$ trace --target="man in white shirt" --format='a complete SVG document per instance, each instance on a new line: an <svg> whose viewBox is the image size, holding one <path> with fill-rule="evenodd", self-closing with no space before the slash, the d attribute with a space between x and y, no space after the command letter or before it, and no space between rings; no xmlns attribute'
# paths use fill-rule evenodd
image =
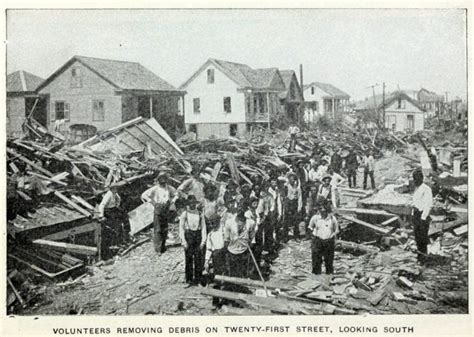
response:
<svg viewBox="0 0 474 337"><path fill-rule="evenodd" d="M288 131L290 138L290 146L289 150L290 152L294 152L295 151L296 141L297 136L300 131L300 130L296 124L294 123L292 123L289 128Z"/></svg>
<svg viewBox="0 0 474 337"><path fill-rule="evenodd" d="M375 161L372 152L368 150L363 160L364 170L364 175L363 188L367 190L367 177L370 176L371 185L372 189L375 189L374 171L375 165Z"/></svg>
<svg viewBox="0 0 474 337"><path fill-rule="evenodd" d="M421 169L418 169L413 172L413 177L416 188L413 197L413 204L412 217L415 239L417 246L418 254L417 259L420 264L426 264L427 246L429 242L428 232L431 219L430 216L430 212L433 204L432 189L423 182L424 178Z"/></svg>
<svg viewBox="0 0 474 337"><path fill-rule="evenodd" d="M154 218L153 222L154 226L154 245L155 251L159 254L164 253L166 249L165 244L168 233L168 223L172 218L174 214L173 210L176 199L177 198L175 189L168 184L168 177L166 173L160 172L157 178L159 184L147 190L142 194L141 198L143 202L150 202L154 207Z"/></svg>
<svg viewBox="0 0 474 337"><path fill-rule="evenodd" d="M321 274L321 269L323 258L325 263L325 268L326 274L333 274L333 265L335 246L335 239L339 231L338 223L334 216L330 212L330 205L329 201L325 200L318 205L318 209L319 213L313 216L310 221L308 228L311 232L312 236L312 242L311 246L312 252L312 274Z"/></svg>

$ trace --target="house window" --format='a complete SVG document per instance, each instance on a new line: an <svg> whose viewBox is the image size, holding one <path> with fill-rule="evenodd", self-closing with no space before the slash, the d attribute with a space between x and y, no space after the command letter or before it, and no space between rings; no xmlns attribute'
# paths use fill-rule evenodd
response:
<svg viewBox="0 0 474 337"><path fill-rule="evenodd" d="M188 128L188 132L192 132L197 135L197 125L195 124L190 124Z"/></svg>
<svg viewBox="0 0 474 337"><path fill-rule="evenodd" d="M95 121L103 121L105 120L105 116L104 101L102 100L93 100L92 109L92 116L93 114L92 120Z"/></svg>
<svg viewBox="0 0 474 337"><path fill-rule="evenodd" d="M194 113L198 113L202 112L200 110L200 98L193 98L193 109Z"/></svg>
<svg viewBox="0 0 474 337"><path fill-rule="evenodd" d="M407 115L407 128L409 131L413 131L414 129L414 116L412 115Z"/></svg>
<svg viewBox="0 0 474 337"><path fill-rule="evenodd" d="M405 100L399 98L398 101L398 109L405 109L406 105L406 104Z"/></svg>
<svg viewBox="0 0 474 337"><path fill-rule="evenodd" d="M315 93L315 87L311 87L311 94L314 95Z"/></svg>
<svg viewBox="0 0 474 337"><path fill-rule="evenodd" d="M82 86L82 73L80 68L72 68L71 71L71 88L81 88Z"/></svg>
<svg viewBox="0 0 474 337"><path fill-rule="evenodd" d="M65 121L69 121L70 119L70 105L67 103L63 101L56 101L55 104L54 115L52 119L53 120L59 120L64 119Z"/></svg>
<svg viewBox="0 0 474 337"><path fill-rule="evenodd" d="M207 72L207 83L209 84L213 84L215 79L214 78L214 69L208 69Z"/></svg>
<svg viewBox="0 0 474 337"><path fill-rule="evenodd" d="M237 131L238 129L237 124L230 124L229 127L229 135L234 137L237 136Z"/></svg>
<svg viewBox="0 0 474 337"><path fill-rule="evenodd" d="M224 106L224 110L226 113L230 113L231 111L231 97L224 97L223 102Z"/></svg>

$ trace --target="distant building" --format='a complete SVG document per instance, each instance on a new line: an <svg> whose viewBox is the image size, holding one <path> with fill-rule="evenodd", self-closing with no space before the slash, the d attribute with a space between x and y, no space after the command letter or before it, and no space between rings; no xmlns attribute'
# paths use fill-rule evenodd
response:
<svg viewBox="0 0 474 337"><path fill-rule="evenodd" d="M279 94L287 89L277 68L253 69L247 65L210 58L179 88L186 91L184 115L186 130L196 133L198 138L207 138L213 136L243 136L254 127L269 127L273 120L280 112L280 101Z"/></svg>
<svg viewBox="0 0 474 337"><path fill-rule="evenodd" d="M285 90L280 93L279 95L282 112L289 120L295 122L299 122L301 118L300 118L304 108L304 100L301 88L296 75L295 71L291 70L280 70L280 74L283 80L285 86Z"/></svg>
<svg viewBox="0 0 474 337"><path fill-rule="evenodd" d="M43 82L43 79L25 71L20 70L7 75L7 81L6 86L7 92L6 103L7 133L9 136L20 137L23 133L22 126L26 117L30 114L34 105L35 108L32 116L39 122L45 126L46 126L46 120L42 118L46 109L46 102L39 97L34 90Z"/></svg>
<svg viewBox="0 0 474 337"><path fill-rule="evenodd" d="M333 118L338 118L342 117L343 113L350 111L349 104L350 95L330 84L317 82L312 83L304 86L305 116L306 121L311 121L316 116L325 114Z"/></svg>
<svg viewBox="0 0 474 337"><path fill-rule="evenodd" d="M444 96L436 94L436 93L423 88L418 91L417 96L417 100L420 105L425 109L428 117L438 116L441 112L444 100Z"/></svg>
<svg viewBox="0 0 474 337"><path fill-rule="evenodd" d="M395 92L386 96L384 102L382 94L375 96L375 102L373 98L368 98L364 101L356 103L354 109L357 116L365 120L365 122L373 122L377 120L382 121L383 111L385 107L385 127L394 131L395 132L412 132L424 129L424 116L425 112L418 102L403 92Z"/></svg>
<svg viewBox="0 0 474 337"><path fill-rule="evenodd" d="M43 118L49 127L53 127L56 121L65 121L60 130L66 133L71 125L78 124L93 125L98 131L109 129L124 122L141 116L146 118L153 117L166 128L167 122L177 120L169 117L178 115L180 97L184 96L184 92L180 91L145 67L138 63L79 56L74 56L50 76L38 87L37 92L47 100L47 108Z"/></svg>

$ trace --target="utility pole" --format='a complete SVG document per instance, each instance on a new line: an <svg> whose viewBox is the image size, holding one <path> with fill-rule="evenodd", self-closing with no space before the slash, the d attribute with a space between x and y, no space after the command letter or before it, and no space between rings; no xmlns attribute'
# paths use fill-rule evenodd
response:
<svg viewBox="0 0 474 337"><path fill-rule="evenodd" d="M377 83L375 84L370 86L367 88L372 88L373 94L374 107L375 117L378 125L379 118L377 108L377 104L375 94L375 87L379 85Z"/></svg>
<svg viewBox="0 0 474 337"><path fill-rule="evenodd" d="M303 66L304 65L300 64L300 84L301 96L303 99L303 104L299 107L298 116L298 121L300 124L301 116L305 115L304 114L304 97L303 80Z"/></svg>
<svg viewBox="0 0 474 337"><path fill-rule="evenodd" d="M382 125L384 129L385 127L385 121L386 117L385 112L385 82L383 82L383 86L382 103L383 112L382 117Z"/></svg>

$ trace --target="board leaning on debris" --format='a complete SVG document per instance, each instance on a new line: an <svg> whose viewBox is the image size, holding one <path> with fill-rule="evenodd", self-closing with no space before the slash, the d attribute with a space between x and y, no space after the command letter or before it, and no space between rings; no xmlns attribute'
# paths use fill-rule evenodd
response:
<svg viewBox="0 0 474 337"><path fill-rule="evenodd" d="M436 196L430 235L429 253L433 263L423 268L416 264L416 247L410 222L411 197L409 179L414 168L423 166L426 145L435 147L443 154L446 148L467 157L465 144L437 140L434 131L401 138L382 131L372 136L362 132L356 132L342 122L328 130L315 129L300 132L294 152L289 151L287 132L276 130L255 131L245 139L228 137L199 140L179 139L174 142L155 119L138 118L97 135L76 146L65 146L61 140L40 133L33 139L7 139L7 156L9 197L16 202L8 208L8 312L23 314L270 314L388 314L467 313L467 246L467 176L453 171L455 165L444 156L440 163L440 173L433 175L430 181ZM178 281L184 281L184 257L177 233L177 223L172 223L167 243L169 250L161 256L155 256L149 228L153 220L153 206L141 202L140 195L153 185L153 178L161 171L169 172L172 185L176 187L188 177L194 164L203 167L202 178L219 186L231 179L239 183L252 185L258 180L268 179L270 170L286 168L296 160L307 159L315 148L331 153L341 148L352 150L361 156L368 148L375 153L377 189L371 191L343 186L340 191L341 206L334 211L341 225L341 235L337 242L333 275L312 275L310 241L284 243L276 256L264 258L265 281L218 276L223 284L239 286L240 291L218 290L210 287L182 289ZM104 228L95 207L111 182L117 185L123 201L123 209L129 215L132 239L128 242L119 241L112 228ZM211 297L224 299L226 304L217 312L213 311ZM467 172L467 160L461 160L460 173ZM15 193L19 181L24 185ZM62 300L54 301L59 292Z"/></svg>

